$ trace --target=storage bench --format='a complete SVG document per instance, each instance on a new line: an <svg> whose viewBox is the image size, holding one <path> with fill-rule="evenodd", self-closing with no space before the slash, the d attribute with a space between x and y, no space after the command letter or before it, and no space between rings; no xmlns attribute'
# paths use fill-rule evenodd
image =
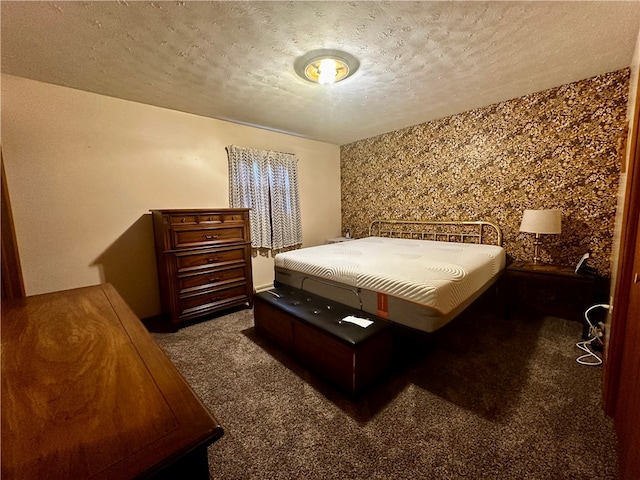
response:
<svg viewBox="0 0 640 480"><path fill-rule="evenodd" d="M289 286L278 285L274 289L254 295L254 319L256 332L270 340L299 360L305 365L329 380L352 396L356 396L361 390L379 377L391 364L393 345L391 322L347 306ZM348 316L353 316L374 321L366 328L342 320Z"/></svg>

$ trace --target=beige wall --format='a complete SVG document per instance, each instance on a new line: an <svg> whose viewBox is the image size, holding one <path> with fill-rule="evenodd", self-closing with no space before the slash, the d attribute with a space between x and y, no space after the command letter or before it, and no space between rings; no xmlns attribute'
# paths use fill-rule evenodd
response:
<svg viewBox="0 0 640 480"><path fill-rule="evenodd" d="M591 264L605 275L609 274L620 165L617 148L618 140L625 130L629 71L625 69L378 136L341 146L343 228L349 227L356 237L366 235L370 221L377 219L448 220L492 220L503 229L505 251L512 259L532 261L533 235L518 232L524 209L557 208L563 212L562 234L545 236L542 251L543 261L573 266L587 250L592 254Z"/></svg>
<svg viewBox="0 0 640 480"><path fill-rule="evenodd" d="M283 134L14 77L2 74L2 147L27 295L31 295L107 282L113 283L139 317L144 318L158 314L160 307L149 209L159 208L203 208L228 206L228 171L225 147L230 144L295 153L298 157L304 247L324 243L325 239L340 234L340 155L338 146ZM273 281L273 258L255 257L253 265L254 284L257 288Z"/></svg>

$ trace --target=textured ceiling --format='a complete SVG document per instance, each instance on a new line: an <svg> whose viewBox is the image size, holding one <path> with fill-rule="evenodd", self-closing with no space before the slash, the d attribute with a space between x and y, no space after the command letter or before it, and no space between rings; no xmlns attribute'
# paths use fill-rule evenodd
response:
<svg viewBox="0 0 640 480"><path fill-rule="evenodd" d="M197 1L145 2L123 0L90 2L1 2L2 72L46 82L191 113L276 130L336 144L342 144L626 67L631 61L640 25L640 2L480 2L201 2ZM360 59L360 70L343 82L328 86L313 85L297 77L292 66L297 57L318 48L345 50Z"/></svg>

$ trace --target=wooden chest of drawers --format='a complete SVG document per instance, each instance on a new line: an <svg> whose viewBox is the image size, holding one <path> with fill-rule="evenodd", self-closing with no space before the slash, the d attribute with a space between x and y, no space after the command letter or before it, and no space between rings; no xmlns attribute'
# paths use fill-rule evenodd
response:
<svg viewBox="0 0 640 480"><path fill-rule="evenodd" d="M232 307L244 305L251 307L253 290L251 266L251 245L248 209L201 209L175 210L152 210L157 264L163 313L175 324Z"/></svg>

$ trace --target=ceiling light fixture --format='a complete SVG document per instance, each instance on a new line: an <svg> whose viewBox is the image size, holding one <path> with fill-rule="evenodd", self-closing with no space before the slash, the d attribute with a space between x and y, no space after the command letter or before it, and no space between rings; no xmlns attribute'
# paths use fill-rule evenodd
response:
<svg viewBox="0 0 640 480"><path fill-rule="evenodd" d="M354 56L342 51L328 49L312 50L294 61L294 68L297 74L303 79L314 83L325 84L330 84L338 82L347 78L353 74L359 68L359 62Z"/></svg>

